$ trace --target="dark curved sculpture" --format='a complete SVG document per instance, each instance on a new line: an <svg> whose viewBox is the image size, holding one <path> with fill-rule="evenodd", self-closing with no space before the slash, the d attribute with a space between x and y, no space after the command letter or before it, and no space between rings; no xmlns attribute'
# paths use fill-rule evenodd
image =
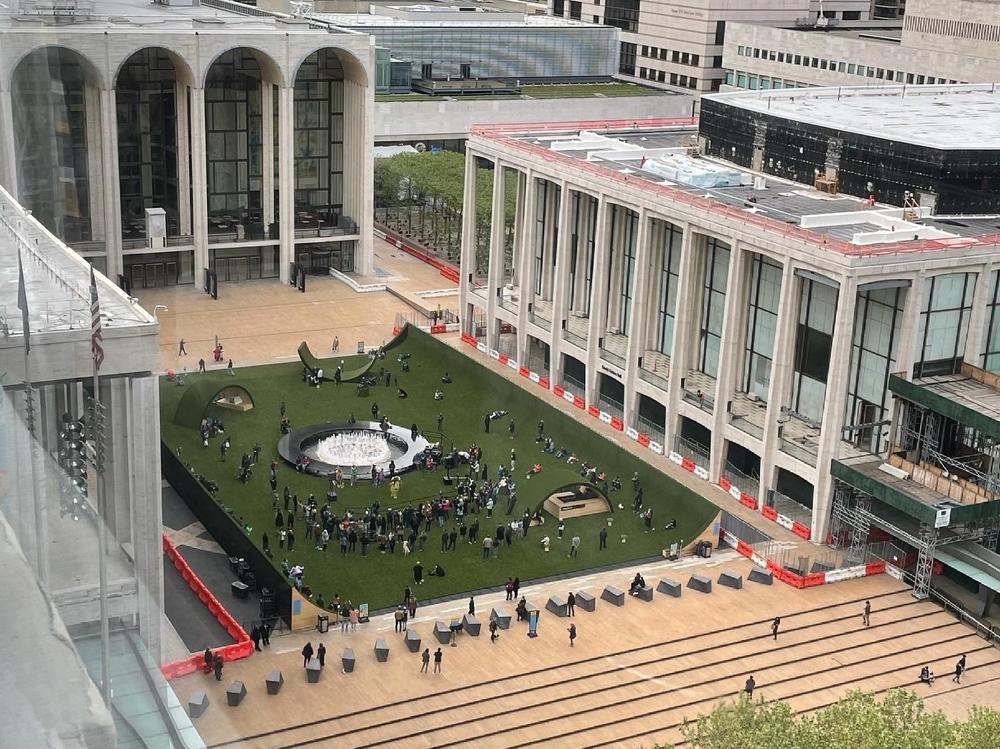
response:
<svg viewBox="0 0 1000 749"><path fill-rule="evenodd" d="M173 420L176 425L198 430L209 406L214 403L217 397L227 391L237 392L248 400L252 408L253 400L252 395L246 387L237 382L229 381L221 382L214 378L209 380L199 379L194 381L183 394L178 402Z"/></svg>
<svg viewBox="0 0 1000 749"><path fill-rule="evenodd" d="M339 467L347 474L352 466L330 464L317 459L311 448L321 440L339 432L365 431L384 436L389 444L397 474L406 472L414 468L414 460L433 444L421 435L412 441L409 429L393 425L384 431L377 422L358 421L352 424L346 421L315 424L292 430L278 441L278 454L291 465L297 466L304 455L310 461L304 472L325 477L329 476ZM356 466L359 479L370 480L371 463ZM374 464L388 473L388 461Z"/></svg>

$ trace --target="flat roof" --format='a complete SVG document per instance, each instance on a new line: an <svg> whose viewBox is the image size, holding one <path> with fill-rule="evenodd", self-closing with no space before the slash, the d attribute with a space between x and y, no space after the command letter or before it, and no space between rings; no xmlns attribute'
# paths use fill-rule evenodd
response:
<svg viewBox="0 0 1000 749"><path fill-rule="evenodd" d="M879 139L904 142L928 148L944 150L1000 150L1000 93L994 84L957 84L953 85L808 88L728 92L708 95L703 98L727 105L826 128L862 134Z"/></svg>
<svg viewBox="0 0 1000 749"><path fill-rule="evenodd" d="M58 240L0 187L0 321L12 335L23 336L22 313L18 306L18 254L19 250L24 274L30 331L32 335L61 331L90 330L90 265L75 252ZM117 328L155 324L155 319L102 274L96 274L103 326Z"/></svg>
<svg viewBox="0 0 1000 749"><path fill-rule="evenodd" d="M309 16L326 21L336 26L357 29L374 29L385 28L462 28L479 27L492 28L497 27L537 29L542 28L563 28L586 29L610 33L613 28L548 15L508 12L484 12L452 13L436 9L429 9L396 16L374 12L368 14L336 13L314 13Z"/></svg>
<svg viewBox="0 0 1000 749"><path fill-rule="evenodd" d="M917 222L904 220L902 208L884 205L871 206L864 200L845 194L829 195L811 186L753 172L744 167L709 157L688 155L687 150L697 145L697 125L691 120L655 120L638 122L558 123L547 125L479 126L473 134L515 145L548 161L557 159L592 172L597 171L618 182L624 178L631 184L686 203L699 202L715 213L729 211L743 222L754 222L846 254L865 254L976 245L980 243L995 247L1000 229L1000 216L922 218ZM725 173L727 180L713 180L712 171Z"/></svg>

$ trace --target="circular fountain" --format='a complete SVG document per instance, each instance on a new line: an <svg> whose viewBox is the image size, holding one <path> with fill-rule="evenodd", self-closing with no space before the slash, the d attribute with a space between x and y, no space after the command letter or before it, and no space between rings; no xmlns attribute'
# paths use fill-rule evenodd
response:
<svg viewBox="0 0 1000 749"><path fill-rule="evenodd" d="M422 434L412 440L410 430L390 424L386 428L375 422L338 422L316 424L293 430L281 438L278 444L278 451L282 458L298 468L304 458L309 458L304 471L319 475L330 475L338 468L344 470L357 469L358 478L370 478L371 466L388 471L389 463L393 461L397 473L408 471L431 444Z"/></svg>
<svg viewBox="0 0 1000 749"><path fill-rule="evenodd" d="M346 466L368 466L387 463L394 458L388 439L381 434L360 430L339 432L319 440L313 447L315 458L331 465Z"/></svg>

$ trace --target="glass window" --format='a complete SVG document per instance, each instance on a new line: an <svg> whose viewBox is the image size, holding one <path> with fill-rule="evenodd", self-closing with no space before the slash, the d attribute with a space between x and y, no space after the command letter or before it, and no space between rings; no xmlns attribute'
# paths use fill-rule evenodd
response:
<svg viewBox="0 0 1000 749"><path fill-rule="evenodd" d="M721 347L721 338L725 307L731 249L728 244L711 236L707 241L705 257L705 273L703 281L703 293L700 331L699 370L713 377L717 376L717 372Z"/></svg>
<svg viewBox="0 0 1000 749"><path fill-rule="evenodd" d="M957 371L963 359L968 326L977 274L973 273L958 273L931 277L927 284L920 320L919 339L921 343L921 353L914 367L914 376L927 376L939 374L951 374Z"/></svg>
<svg viewBox="0 0 1000 749"><path fill-rule="evenodd" d="M754 254L751 261L751 276L745 342L742 391L755 394L767 401L773 353L777 328L777 315L781 292L782 266L758 254Z"/></svg>
<svg viewBox="0 0 1000 749"><path fill-rule="evenodd" d="M653 219L651 226L654 238L653 243L654 267L659 266L659 279L656 344L657 350L666 355L670 355L672 346L676 313L679 276L680 257L682 245L682 232L680 228L668 222Z"/></svg>
<svg viewBox="0 0 1000 749"><path fill-rule="evenodd" d="M983 340L983 351L981 364L984 369L994 372L1000 372L1000 271L994 270L990 275L988 290L987 310Z"/></svg>

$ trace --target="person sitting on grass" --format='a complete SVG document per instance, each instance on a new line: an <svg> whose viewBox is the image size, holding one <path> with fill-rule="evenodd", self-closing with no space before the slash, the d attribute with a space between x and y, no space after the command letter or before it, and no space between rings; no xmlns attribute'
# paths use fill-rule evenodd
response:
<svg viewBox="0 0 1000 749"><path fill-rule="evenodd" d="M398 390L397 394L398 398L403 399L407 398L408 396L407 392L402 388L400 387Z"/></svg>
<svg viewBox="0 0 1000 749"><path fill-rule="evenodd" d="M444 395L443 391L439 390L435 390L434 395L434 399L435 401L439 401L444 399Z"/></svg>
<svg viewBox="0 0 1000 749"><path fill-rule="evenodd" d="M445 372L441 379L441 382L446 384L450 384L452 383L452 379L449 373Z"/></svg>
<svg viewBox="0 0 1000 749"><path fill-rule="evenodd" d="M439 565L440 564L435 564L431 571L430 575L437 577L444 577L446 573L445 572L444 568Z"/></svg>
<svg viewBox="0 0 1000 749"><path fill-rule="evenodd" d="M280 430L282 434L288 434L291 430L291 426L289 418L286 416L282 416L280 422Z"/></svg>

